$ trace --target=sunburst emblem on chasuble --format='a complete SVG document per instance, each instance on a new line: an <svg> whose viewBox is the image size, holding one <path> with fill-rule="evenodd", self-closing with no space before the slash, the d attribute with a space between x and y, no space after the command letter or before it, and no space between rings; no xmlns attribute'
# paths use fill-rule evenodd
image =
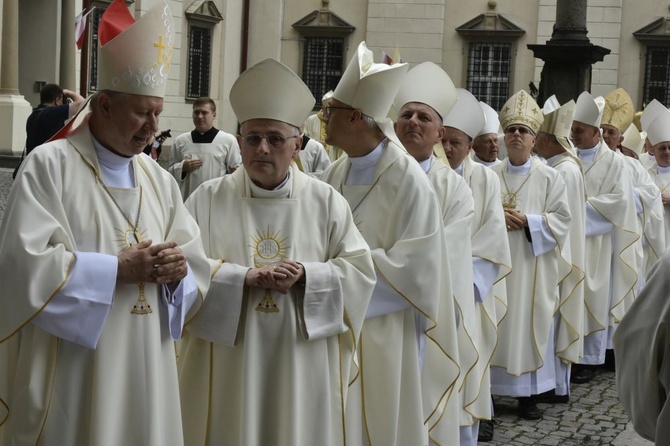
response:
<svg viewBox="0 0 670 446"><path fill-rule="evenodd" d="M264 231L256 231L256 234L251 236L254 267L259 268L266 267L272 269L286 258L287 251L290 246L286 244L287 238L281 235L279 231L274 231L269 227ZM267 313L276 313L280 311L273 299L270 289L267 289L263 298L256 307L256 311Z"/></svg>

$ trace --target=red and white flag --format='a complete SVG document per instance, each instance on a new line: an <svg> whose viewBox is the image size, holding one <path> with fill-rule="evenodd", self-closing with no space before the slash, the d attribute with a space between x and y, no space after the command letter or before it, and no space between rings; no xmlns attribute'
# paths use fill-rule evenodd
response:
<svg viewBox="0 0 670 446"><path fill-rule="evenodd" d="M86 28L87 28L88 16L96 7L93 7L87 12L82 11L75 19L75 39L78 49L81 49L83 45Z"/></svg>
<svg viewBox="0 0 670 446"><path fill-rule="evenodd" d="M393 62L390 56L382 49L381 50L381 63L388 64L386 65L391 65Z"/></svg>

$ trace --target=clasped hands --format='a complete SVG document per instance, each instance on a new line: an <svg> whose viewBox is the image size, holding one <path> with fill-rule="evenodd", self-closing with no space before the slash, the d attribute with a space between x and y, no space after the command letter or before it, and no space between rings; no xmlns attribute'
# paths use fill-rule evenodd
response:
<svg viewBox="0 0 670 446"><path fill-rule="evenodd" d="M663 206L667 206L670 205L670 193L669 193L666 192L661 194L662 202Z"/></svg>
<svg viewBox="0 0 670 446"><path fill-rule="evenodd" d="M168 242L152 245L152 240L144 240L125 249L118 256L117 283L147 283L170 284L180 281L187 275L188 271L186 258L176 242Z"/></svg>
<svg viewBox="0 0 670 446"><path fill-rule="evenodd" d="M528 221L526 216L515 209L504 209L506 226L508 232L518 230L522 230L528 225Z"/></svg>
<svg viewBox="0 0 670 446"><path fill-rule="evenodd" d="M285 260L273 266L258 267L249 269L245 277L245 285L258 288L275 290L282 294L286 294L297 282L304 282L305 272L303 265L292 260Z"/></svg>

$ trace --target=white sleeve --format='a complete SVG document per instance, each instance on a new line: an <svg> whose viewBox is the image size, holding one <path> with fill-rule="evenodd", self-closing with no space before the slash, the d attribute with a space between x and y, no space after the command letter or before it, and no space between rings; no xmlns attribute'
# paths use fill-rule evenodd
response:
<svg viewBox="0 0 670 446"><path fill-rule="evenodd" d="M302 263L305 270L304 298L298 300L297 305L299 311L302 315L301 328L306 339L311 340L321 339L345 332L348 328L344 321L344 301L341 283L338 275L331 263L307 262Z"/></svg>
<svg viewBox="0 0 670 446"><path fill-rule="evenodd" d="M192 334L208 341L232 347L236 344L244 294L245 277L249 268L241 265L230 263L223 263L213 277L207 295L197 315L188 327Z"/></svg>
<svg viewBox="0 0 670 446"><path fill-rule="evenodd" d="M542 215L532 214L527 214L528 227L531 237L531 242L534 256L538 257L548 252L558 245L557 243L548 227L546 221Z"/></svg>
<svg viewBox="0 0 670 446"><path fill-rule="evenodd" d="M169 329L172 339L177 340L181 338L186 315L198 297L198 290L194 275L189 265L188 267L188 274L179 283L175 290L171 291L167 285L162 285L162 295L164 304L167 306L168 312Z"/></svg>
<svg viewBox="0 0 670 446"><path fill-rule="evenodd" d="M381 274L377 274L377 281L369 305L366 315L366 319L393 313L404 310L408 308L412 308L409 302L394 290Z"/></svg>
<svg viewBox="0 0 670 446"><path fill-rule="evenodd" d="M586 202L586 237L599 236L611 232L613 228L613 224L599 213L595 209L589 202Z"/></svg>
<svg viewBox="0 0 670 446"><path fill-rule="evenodd" d="M479 257L473 257L473 276L475 297L476 301L482 303L491 291L499 271L500 265Z"/></svg>
<svg viewBox="0 0 670 446"><path fill-rule="evenodd" d="M633 193L636 211L636 214L639 214L643 212L643 207L639 193L637 189L633 187Z"/></svg>
<svg viewBox="0 0 670 446"><path fill-rule="evenodd" d="M101 334L115 294L118 260L117 256L97 253L75 252L75 262L72 268L71 273L66 283L33 320L34 324L55 336L85 347L95 349Z"/></svg>

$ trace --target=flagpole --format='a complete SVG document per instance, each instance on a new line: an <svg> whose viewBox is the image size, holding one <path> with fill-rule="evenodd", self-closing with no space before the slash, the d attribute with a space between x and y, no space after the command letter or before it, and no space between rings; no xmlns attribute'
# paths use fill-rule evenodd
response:
<svg viewBox="0 0 670 446"><path fill-rule="evenodd" d="M81 51L80 68L80 95L86 98L88 91L88 70L89 48L89 37L90 27L86 26L84 34L83 43ZM85 11L90 11L92 4L92 0L83 0L83 7Z"/></svg>

